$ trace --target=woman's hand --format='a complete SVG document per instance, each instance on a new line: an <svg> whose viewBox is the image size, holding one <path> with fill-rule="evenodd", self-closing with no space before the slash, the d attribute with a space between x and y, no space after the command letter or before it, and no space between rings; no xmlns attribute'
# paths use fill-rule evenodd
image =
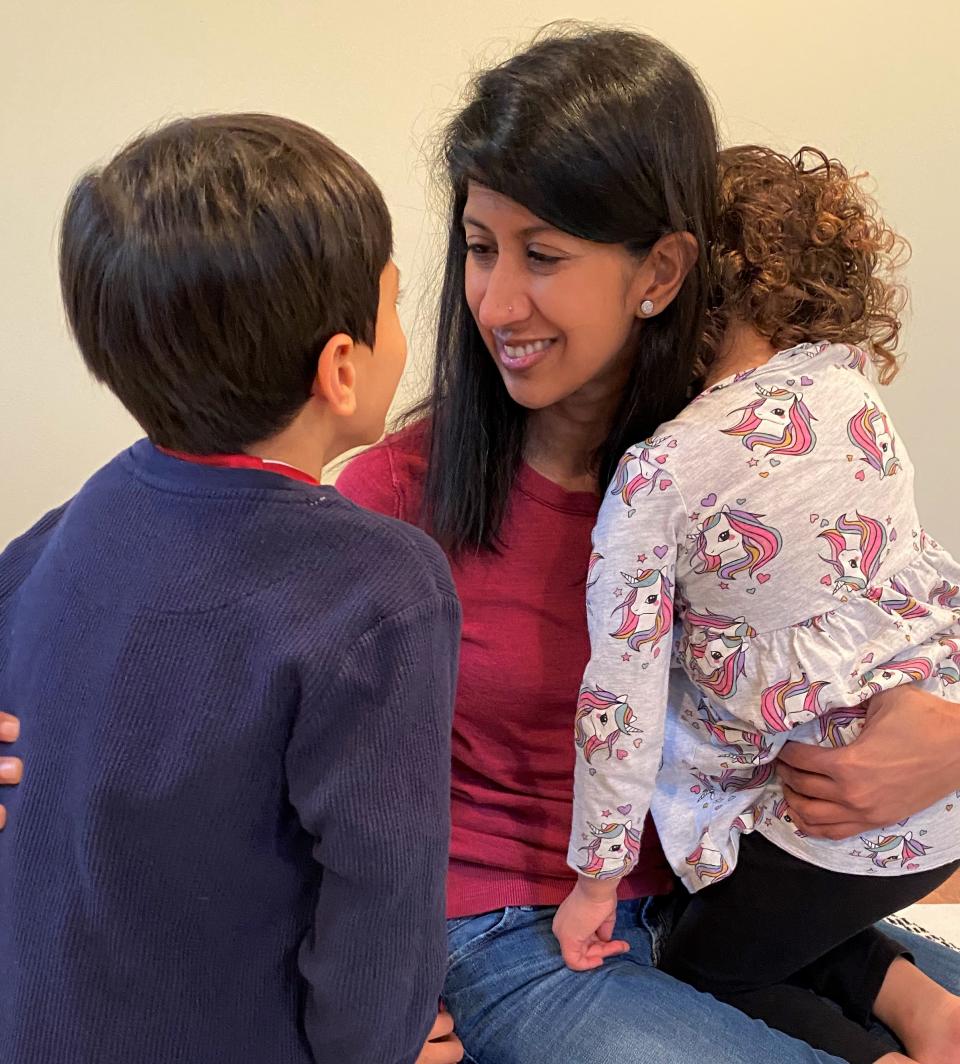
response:
<svg viewBox="0 0 960 1064"><path fill-rule="evenodd" d="M810 836L840 840L897 823L960 789L960 706L918 689L914 684L906 684L874 696L869 703L864 729L856 741L847 747L833 749L788 742L781 752L778 769L795 826Z"/></svg>
<svg viewBox="0 0 960 1064"><path fill-rule="evenodd" d="M11 785L19 783L22 777L22 763L19 758L7 757L0 757L0 784ZM19 736L19 722L17 718L5 713L0 713L0 742L15 742ZM6 825L6 808L0 804L0 831Z"/></svg>
<svg viewBox="0 0 960 1064"><path fill-rule="evenodd" d="M463 1058L463 1046L454 1032L454 1021L449 1012L444 1009L439 1012L425 1044L415 1064L458 1064Z"/></svg>
<svg viewBox="0 0 960 1064"><path fill-rule="evenodd" d="M586 880L580 876L577 884L558 909L552 925L553 932L559 943L564 963L574 971L583 971L600 967L606 958L624 953L630 948L626 941L612 939L617 907L617 882Z"/></svg>

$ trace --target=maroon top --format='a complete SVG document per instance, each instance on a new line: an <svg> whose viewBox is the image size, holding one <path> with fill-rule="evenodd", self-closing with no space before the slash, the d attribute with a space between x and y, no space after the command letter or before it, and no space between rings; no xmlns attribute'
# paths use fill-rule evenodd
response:
<svg viewBox="0 0 960 1064"><path fill-rule="evenodd" d="M468 555L450 563L464 614L459 680L453 730L451 867L448 883L448 917L472 915L512 905L557 905L567 896L574 877L565 860L571 821L574 756L573 724L579 687L590 652L585 611L585 580L599 498L591 493L566 491L525 464L520 470L501 532L503 551ZM416 524L426 467L424 431L416 426L392 436L348 463L337 483L338 490L361 506ZM648 819L637 868L620 886L620 899L669 892L674 882L652 824Z"/></svg>

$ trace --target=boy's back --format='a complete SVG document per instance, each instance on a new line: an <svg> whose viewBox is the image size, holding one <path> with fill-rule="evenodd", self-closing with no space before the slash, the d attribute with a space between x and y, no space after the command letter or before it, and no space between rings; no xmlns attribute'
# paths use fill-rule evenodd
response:
<svg viewBox="0 0 960 1064"><path fill-rule="evenodd" d="M0 705L16 707L24 722L22 750L29 769L10 806L13 829L0 838L0 1036L12 1064L238 1064L360 1060L405 1062L426 1036L438 988L422 971L443 969L442 882L435 873L447 841L449 732L458 643L458 610L447 566L438 548L416 530L357 509L334 491L258 470L215 468L174 459L143 440L99 471L68 505L52 513L0 555Z"/></svg>

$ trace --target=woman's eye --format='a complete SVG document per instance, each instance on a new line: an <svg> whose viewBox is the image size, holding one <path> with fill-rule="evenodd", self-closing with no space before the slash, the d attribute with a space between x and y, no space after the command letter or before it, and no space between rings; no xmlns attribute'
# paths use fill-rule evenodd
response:
<svg viewBox="0 0 960 1064"><path fill-rule="evenodd" d="M558 263L562 259L558 256L551 256L529 249L528 248L527 254L530 259L538 264L547 265L552 265Z"/></svg>
<svg viewBox="0 0 960 1064"><path fill-rule="evenodd" d="M478 243L467 243L467 253L477 258L487 257L491 255L495 252L490 246Z"/></svg>

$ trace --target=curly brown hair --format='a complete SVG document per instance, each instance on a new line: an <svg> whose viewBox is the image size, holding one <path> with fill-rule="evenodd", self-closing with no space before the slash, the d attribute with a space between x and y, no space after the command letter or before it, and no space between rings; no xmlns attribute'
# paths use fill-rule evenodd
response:
<svg viewBox="0 0 960 1064"><path fill-rule="evenodd" d="M711 254L713 286L702 360L705 368L717 357L728 325L735 320L751 325L779 351L806 340L826 340L863 345L877 366L882 384L891 381L899 369L895 352L901 328L900 315L908 300L906 288L894 280L894 272L909 259L909 244L885 224L873 199L861 188L861 175L850 175L844 166L813 147L803 147L792 159L764 146L742 145L719 152L720 215L718 236Z"/></svg>

